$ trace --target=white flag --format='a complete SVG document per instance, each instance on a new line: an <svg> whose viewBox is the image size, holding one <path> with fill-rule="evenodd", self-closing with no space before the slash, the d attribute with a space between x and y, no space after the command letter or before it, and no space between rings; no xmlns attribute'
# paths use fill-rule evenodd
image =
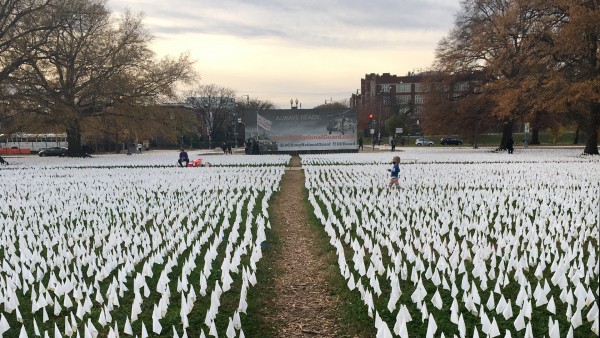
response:
<svg viewBox="0 0 600 338"><path fill-rule="evenodd" d="M269 120L263 117L257 113L257 122L260 127L266 130L271 130L272 122Z"/></svg>

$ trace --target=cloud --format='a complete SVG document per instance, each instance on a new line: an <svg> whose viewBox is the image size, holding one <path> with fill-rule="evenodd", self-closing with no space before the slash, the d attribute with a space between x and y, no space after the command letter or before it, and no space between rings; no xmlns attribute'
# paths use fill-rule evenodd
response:
<svg viewBox="0 0 600 338"><path fill-rule="evenodd" d="M376 48L399 42L405 30L446 32L452 24L452 14L458 5L452 1L421 1L415 0L401 1L341 1L337 0L327 1L308 0L304 1L287 0L267 1L210 0L201 2L188 0L183 0L164 2L119 0L111 3L114 8L121 9L125 7L125 2L134 11L144 10L149 21L151 30L157 34L175 34L190 33L223 35L244 38L277 38L292 43L315 47L330 46L341 48L372 47Z"/></svg>
<svg viewBox="0 0 600 338"><path fill-rule="evenodd" d="M145 12L144 24L155 37L152 47L159 56L187 52L195 59L204 84L214 83L235 89L242 95L271 100L281 108L287 107L290 98L299 98L305 108L323 103L324 99L345 100L360 87L360 80L365 74L389 72L401 75L416 68L426 68L432 63L436 44L450 29L460 0L359 1L355 0L273 0L269 1L215 0L177 0L165 1L143 0L110 0L109 5L117 12L129 7L132 12Z"/></svg>

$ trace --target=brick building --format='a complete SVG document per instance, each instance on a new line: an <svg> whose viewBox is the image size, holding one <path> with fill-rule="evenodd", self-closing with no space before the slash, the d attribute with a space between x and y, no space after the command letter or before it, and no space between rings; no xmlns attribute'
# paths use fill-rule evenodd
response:
<svg viewBox="0 0 600 338"><path fill-rule="evenodd" d="M406 126L411 128L408 132L418 130L417 121L424 119L424 104L432 82L431 78L436 74L429 72L416 73L410 72L405 76L399 76L388 73L378 74L373 73L365 75L361 82L360 92L353 94L350 99L350 106L358 109L359 128L373 128L379 133L386 121L391 117L397 114L406 114L410 120ZM468 91L472 82L468 81L458 81L449 90L450 97L457 97ZM374 122L369 120L369 115L373 116Z"/></svg>
<svg viewBox="0 0 600 338"><path fill-rule="evenodd" d="M376 121L375 126L377 130L381 121L382 124L389 118L395 114L400 113L409 114L415 118L422 114L424 99L424 95L428 90L428 85L423 82L427 75L426 73L415 74L411 73L405 76L399 76L388 73L378 74L372 73L366 75L361 81L360 93L353 94L350 101L352 106L358 109L359 113L359 120L362 124L363 128L368 126L369 120L368 116L372 114Z"/></svg>

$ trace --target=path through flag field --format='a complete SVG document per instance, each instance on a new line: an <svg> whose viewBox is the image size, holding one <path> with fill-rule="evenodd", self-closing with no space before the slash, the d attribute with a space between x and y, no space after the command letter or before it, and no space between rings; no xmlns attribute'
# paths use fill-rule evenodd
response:
<svg viewBox="0 0 600 338"><path fill-rule="evenodd" d="M584 337L598 336L600 169L599 159L579 156L579 150L528 150L510 156L482 150L437 148L394 153L401 157L400 191L387 188L392 153L301 155L309 204L332 251L337 254L338 276L364 305L364 316L369 316L378 337ZM278 192L291 156L201 156L212 166L200 168L177 168L176 153L147 152L141 155L100 155L86 159L21 157L10 159L11 165L0 171L0 337L243 337L253 311L246 301L257 283L256 272L261 265L271 221L268 209Z"/></svg>

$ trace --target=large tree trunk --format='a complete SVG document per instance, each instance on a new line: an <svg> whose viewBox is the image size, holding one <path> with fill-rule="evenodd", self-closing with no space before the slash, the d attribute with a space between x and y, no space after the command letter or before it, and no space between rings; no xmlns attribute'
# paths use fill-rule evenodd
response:
<svg viewBox="0 0 600 338"><path fill-rule="evenodd" d="M579 137L580 131L579 124L578 124L575 131L574 139L573 144L576 145L579 143Z"/></svg>
<svg viewBox="0 0 600 338"><path fill-rule="evenodd" d="M119 134L117 128L115 128L115 153L119 154L121 151L123 147L119 138Z"/></svg>
<svg viewBox="0 0 600 338"><path fill-rule="evenodd" d="M85 156L81 150L81 132L79 120L75 119L71 119L73 120L68 120L65 124L67 136L68 147L67 156L72 157L81 157Z"/></svg>
<svg viewBox="0 0 600 338"><path fill-rule="evenodd" d="M584 150L584 154L597 155L599 154L598 145L598 130L600 127L600 104L594 103L591 106L588 127L586 134L587 136L586 145Z"/></svg>
<svg viewBox="0 0 600 338"><path fill-rule="evenodd" d="M501 142L499 147L502 151L503 150L507 148L508 141L512 138L513 128L513 123L512 121L508 121L503 123L503 132Z"/></svg>
<svg viewBox="0 0 600 338"><path fill-rule="evenodd" d="M474 149L478 149L478 135L479 131L478 130L479 124L479 120L476 120L475 124L475 128L473 136L473 147Z"/></svg>
<svg viewBox="0 0 600 338"><path fill-rule="evenodd" d="M540 145L539 137L540 123L541 118L542 120L542 115L546 116L548 112L541 112L537 111L539 112L534 113L532 117L532 123L530 124L531 128L531 138L529 142L529 144L534 145Z"/></svg>
<svg viewBox="0 0 600 338"><path fill-rule="evenodd" d="M529 143L529 144L534 145L538 145L540 144L539 137L539 130L537 127L533 126L531 131L532 135L531 136L531 140Z"/></svg>

